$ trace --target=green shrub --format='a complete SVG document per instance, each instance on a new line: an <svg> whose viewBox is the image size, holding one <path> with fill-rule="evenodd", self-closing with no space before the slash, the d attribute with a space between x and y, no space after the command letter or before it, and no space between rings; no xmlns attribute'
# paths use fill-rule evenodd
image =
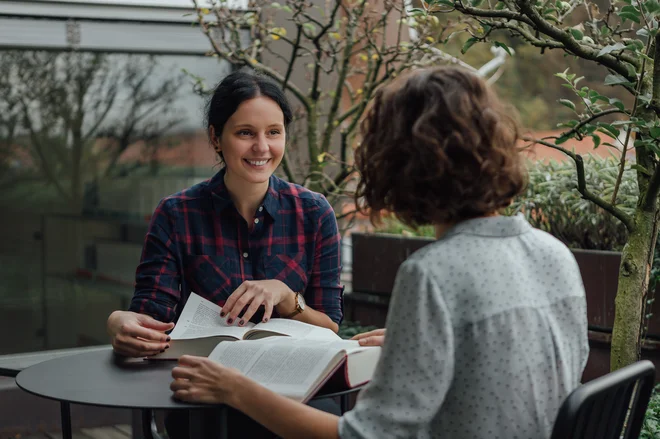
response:
<svg viewBox="0 0 660 439"><path fill-rule="evenodd" d="M529 183L526 191L514 200L513 204L507 209L506 214L523 213L532 225L555 236L571 248L620 251L627 240L627 232L624 225L617 219L590 201L583 199L577 190L577 180L575 166L572 161L560 162L529 162ZM610 200L619 169L617 160L612 157L602 158L589 155L584 157L586 187L606 200ZM617 207L632 216L638 194L635 171L628 168L624 172L617 196Z"/></svg>
<svg viewBox="0 0 660 439"><path fill-rule="evenodd" d="M656 439L660 438L660 392L660 386L656 386L649 402L639 439Z"/></svg>

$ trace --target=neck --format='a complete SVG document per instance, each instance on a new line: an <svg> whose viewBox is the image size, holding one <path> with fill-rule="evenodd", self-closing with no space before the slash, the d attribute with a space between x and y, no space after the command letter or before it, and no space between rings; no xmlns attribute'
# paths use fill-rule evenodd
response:
<svg viewBox="0 0 660 439"><path fill-rule="evenodd" d="M244 182L235 182L231 174L228 169L223 178L231 199L242 217L250 224L258 207L262 202L268 190L269 184L268 180L262 183L254 184L247 184Z"/></svg>
<svg viewBox="0 0 660 439"><path fill-rule="evenodd" d="M439 239L446 234L447 231L455 225L463 221L459 219L459 221L440 223L434 224L435 232L436 239ZM498 216L499 212L495 211L474 218L481 218L494 216Z"/></svg>

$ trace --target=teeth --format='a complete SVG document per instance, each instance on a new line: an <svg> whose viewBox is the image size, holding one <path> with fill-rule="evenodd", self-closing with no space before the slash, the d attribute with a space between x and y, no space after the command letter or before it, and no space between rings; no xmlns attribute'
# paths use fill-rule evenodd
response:
<svg viewBox="0 0 660 439"><path fill-rule="evenodd" d="M251 164L257 166L261 166L266 164L268 161L269 160L264 160L258 161L246 160Z"/></svg>

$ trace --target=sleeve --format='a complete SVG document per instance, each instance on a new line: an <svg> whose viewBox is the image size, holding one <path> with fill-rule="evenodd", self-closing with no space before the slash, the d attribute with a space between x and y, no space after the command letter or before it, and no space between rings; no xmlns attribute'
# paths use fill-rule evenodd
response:
<svg viewBox="0 0 660 439"><path fill-rule="evenodd" d="M305 294L305 300L310 307L327 315L337 324L341 323L343 316L342 296L344 287L340 284L341 266L341 239L334 211L324 197L319 214L313 262L310 277Z"/></svg>
<svg viewBox="0 0 660 439"><path fill-rule="evenodd" d="M419 431L433 419L440 409L453 379L454 371L454 344L452 324L448 310L437 283L415 261L405 261L397 273L386 325L386 339L378 366L372 380L359 397L354 409L339 419L339 435L342 439L363 438L406 438L419 437Z"/></svg>
<svg viewBox="0 0 660 439"><path fill-rule="evenodd" d="M175 318L175 308L180 299L180 288L179 252L173 238L174 234L174 222L170 207L166 199L160 202L152 217L143 248L140 262L136 271L136 278L134 295L129 307L130 311L149 315L159 321L170 322Z"/></svg>

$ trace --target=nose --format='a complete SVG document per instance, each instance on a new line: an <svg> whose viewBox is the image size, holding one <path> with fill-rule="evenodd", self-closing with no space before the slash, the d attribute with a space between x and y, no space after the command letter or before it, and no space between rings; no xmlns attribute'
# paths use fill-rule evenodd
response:
<svg viewBox="0 0 660 439"><path fill-rule="evenodd" d="M263 152L268 152L269 148L266 136L263 134L259 134L256 138L252 148L254 152L265 153Z"/></svg>

